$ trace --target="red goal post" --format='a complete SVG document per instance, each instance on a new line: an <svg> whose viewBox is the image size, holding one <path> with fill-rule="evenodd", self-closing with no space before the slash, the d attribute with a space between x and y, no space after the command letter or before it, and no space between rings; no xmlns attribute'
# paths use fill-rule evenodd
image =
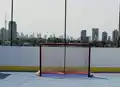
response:
<svg viewBox="0 0 120 87"><path fill-rule="evenodd" d="M91 60L90 62L91 58L91 44L89 43L65 43L67 44L63 43L48 43L44 44L40 44L40 56L39 75L42 76L42 74L84 74L88 75L89 78L91 75L91 69L90 71L91 65L90 67ZM69 65L73 66L77 66L77 67L78 68L72 67L68 67ZM60 51L58 50L62 49L62 51ZM56 66L56 68L54 67L53 69L53 66ZM85 67L86 68L82 68L81 67ZM61 55L63 56L61 57L60 57ZM61 66L61 67L58 66L62 65ZM72 59L75 58L74 60ZM79 69L78 67L80 67L80 68ZM63 53L63 55L61 54ZM52 65L52 69L51 67ZM58 54L57 52L58 51ZM46 67L48 68L45 68Z"/></svg>

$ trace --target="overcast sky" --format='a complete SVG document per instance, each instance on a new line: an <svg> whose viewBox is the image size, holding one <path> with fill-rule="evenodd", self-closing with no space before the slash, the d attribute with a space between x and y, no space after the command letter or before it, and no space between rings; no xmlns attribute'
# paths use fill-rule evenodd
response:
<svg viewBox="0 0 120 87"><path fill-rule="evenodd" d="M88 35L91 35L92 28L99 28L100 30L100 35L102 31L106 31L111 35L112 30L117 29L118 29L118 22L119 4L120 0L68 0L67 13L67 34L68 34L75 37L80 35L80 31L83 29L86 29ZM62 35L64 32L64 0L14 0L14 19L17 23L18 28L18 32L30 33L33 32L37 33L38 32L51 34L54 33L57 35ZM0 28L4 26L5 13L6 11L6 17L9 22L10 18L10 8L11 0L0 0Z"/></svg>

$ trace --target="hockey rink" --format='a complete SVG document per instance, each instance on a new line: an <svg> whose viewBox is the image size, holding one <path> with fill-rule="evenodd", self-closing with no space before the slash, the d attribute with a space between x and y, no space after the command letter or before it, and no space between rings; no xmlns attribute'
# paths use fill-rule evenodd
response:
<svg viewBox="0 0 120 87"><path fill-rule="evenodd" d="M7 75L9 75L4 78L4 80L0 75L1 80L0 78L0 87L54 87L52 86L57 87L120 87L120 74L118 73L99 73L93 74L96 76L93 78L89 78L82 76L84 77L78 78L55 78L51 76L52 77L40 77L36 76L36 74L32 72L28 73L29 72L24 73L26 72L1 72Z"/></svg>

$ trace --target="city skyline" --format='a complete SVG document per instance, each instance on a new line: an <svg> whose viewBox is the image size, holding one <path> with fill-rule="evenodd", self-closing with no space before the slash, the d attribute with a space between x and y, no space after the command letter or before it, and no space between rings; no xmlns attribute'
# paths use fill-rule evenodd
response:
<svg viewBox="0 0 120 87"><path fill-rule="evenodd" d="M112 33L111 33L114 29L118 29L118 24L119 18L118 20L119 14L118 16L119 10L119 0L77 0L68 0L67 20L67 32L70 36L77 37L81 34L79 32L84 29L85 29L88 31L88 35L91 35L92 31L90 30L93 28L99 28L101 36L103 30L108 32L108 35L112 36ZM45 34L48 32L49 32L49 34L55 33L58 37L58 35L62 35L64 32L64 0L50 0L52 1L46 0L35 0L34 2L29 0L30 1L25 0L21 0L19 1L13 1L15 2L14 11L14 21L16 21L18 25L18 32L24 32L25 34L33 32L37 33L38 32ZM6 11L6 18L9 22L10 18L10 0L6 0L2 1L2 0L0 2L1 9L0 9L2 14L0 16L1 17L0 24L1 22L0 27L3 27L4 25L4 16ZM28 3L27 5L25 4Z"/></svg>
<svg viewBox="0 0 120 87"><path fill-rule="evenodd" d="M99 28L93 28L91 29L92 31L91 35L86 34L88 33L87 30L82 30L80 31L80 35L79 36L75 38L73 36L67 35L67 37L73 37L75 39L76 39L80 38L81 40L84 39L89 40L87 39L94 41L94 40L99 41L105 39L103 38L108 38L106 39L107 41L109 37L110 40L116 41L114 40L118 40L119 30L120 29L115 29L110 33L112 33L111 37L110 34L109 36L107 31L102 31L102 32L100 35ZM19 38L23 37L24 38L37 37L41 35L41 37L44 37L46 34L47 37L54 36L52 35L56 36L57 35L53 33L51 34L50 35L48 31L47 33L43 35L41 32L37 32L37 33L36 35L33 31L31 34L24 34L24 32L17 32L17 25L15 21L13 21L13 35L14 33L13 37L15 41L16 39L14 38L21 37ZM0 38L1 40L3 37L3 41L4 39L7 40L6 38L8 38L10 41L11 33L11 21L7 22L6 17L6 13L5 16L5 23L4 27L1 28L1 32L5 32L0 34L1 35ZM118 32L118 34L116 33L113 35L114 30L116 32ZM104 34L108 34L105 36L104 35ZM8 29L5 28L9 27L8 28ZM61 36L60 34L59 36ZM120 14L119 15L120 17ZM6 34L7 33L9 34Z"/></svg>
<svg viewBox="0 0 120 87"><path fill-rule="evenodd" d="M102 31L102 36L101 34L102 38L99 38L100 34L99 35L100 31L99 33L99 28L92 28L92 32L91 35L88 35L87 32L89 31L85 30L81 30L80 32L81 34L76 38L73 37L69 35L67 35L67 39L68 37L71 38L72 37L74 39L80 39L81 41L85 41L83 40L88 41L86 40L95 41L105 41L109 40L114 41L118 40L119 31L116 29L115 29L111 32L112 34L112 36L109 36L107 31ZM47 34L43 34L40 32L36 34L33 32L30 34L25 34L22 32L17 32L17 25L15 21L12 23L15 25L13 30L14 36L13 34L13 39L16 40L16 38L27 38L25 39L30 38L40 38L40 37L44 38L47 37L45 38L56 36L55 34L51 34L51 35L48 34L49 32ZM10 35L11 37L10 32L11 34L10 30L11 26L10 28L11 22L10 20L8 24L9 29L5 29L3 26L0 30L0 40L10 40ZM64 35L61 36L61 35L58 37L64 37Z"/></svg>

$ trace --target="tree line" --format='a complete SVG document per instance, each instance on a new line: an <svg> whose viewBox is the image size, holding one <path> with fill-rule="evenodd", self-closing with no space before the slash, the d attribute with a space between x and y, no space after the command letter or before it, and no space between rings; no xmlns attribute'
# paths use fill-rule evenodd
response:
<svg viewBox="0 0 120 87"><path fill-rule="evenodd" d="M42 38L27 38L29 39L23 38L17 38L17 39L12 41L13 44L13 45L18 46L38 46L43 43L64 43L65 40L61 38L53 37L55 38L46 38L48 39ZM92 47L119 47L120 45L119 41L113 41L115 42L111 41L82 41L78 39L74 39L70 40L71 39L66 39L66 43L84 43L82 44L87 43L91 44ZM11 42L11 41L4 41L0 40L0 45L6 45L7 46L8 45L9 46Z"/></svg>

